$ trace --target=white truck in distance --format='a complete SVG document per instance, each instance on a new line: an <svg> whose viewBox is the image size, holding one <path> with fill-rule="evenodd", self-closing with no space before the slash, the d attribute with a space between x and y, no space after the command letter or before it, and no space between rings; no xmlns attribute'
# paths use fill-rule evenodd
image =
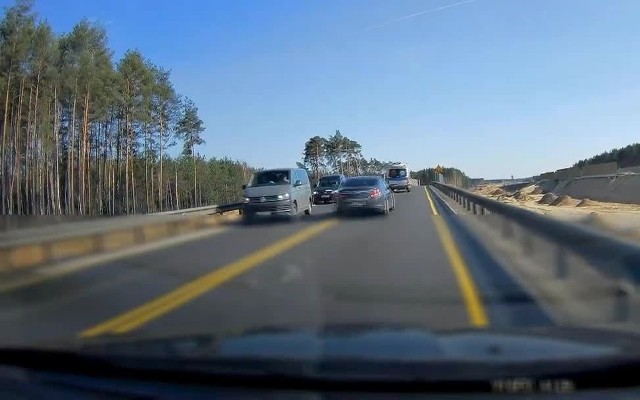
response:
<svg viewBox="0 0 640 400"><path fill-rule="evenodd" d="M407 164L403 163L396 163L387 166L383 174L390 188L394 191L405 190L409 193L411 191L410 170Z"/></svg>

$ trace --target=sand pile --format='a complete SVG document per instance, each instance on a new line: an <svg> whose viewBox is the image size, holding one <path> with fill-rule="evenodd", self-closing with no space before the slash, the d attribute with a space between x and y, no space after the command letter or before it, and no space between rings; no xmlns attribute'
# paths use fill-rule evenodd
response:
<svg viewBox="0 0 640 400"><path fill-rule="evenodd" d="M543 192L543 191L540 187L536 186L531 190L530 195L535 195L542 194Z"/></svg>
<svg viewBox="0 0 640 400"><path fill-rule="evenodd" d="M594 201L587 198L586 198L582 200L575 206L578 207L590 207L599 205L599 203Z"/></svg>
<svg viewBox="0 0 640 400"><path fill-rule="evenodd" d="M540 204L546 204L548 205L555 201L557 198L557 196L552 193L547 193L537 202Z"/></svg>
<svg viewBox="0 0 640 400"><path fill-rule="evenodd" d="M552 206L572 206L576 204L576 200L567 195L564 195L557 198L549 204Z"/></svg>
<svg viewBox="0 0 640 400"><path fill-rule="evenodd" d="M518 191L522 193L524 194L531 195L533 195L542 194L543 192L541 188L534 184L523 188Z"/></svg>
<svg viewBox="0 0 640 400"><path fill-rule="evenodd" d="M527 201L531 200L531 197L521 191L519 191L515 193L513 197L517 200L522 201Z"/></svg>
<svg viewBox="0 0 640 400"><path fill-rule="evenodd" d="M505 195L506 193L503 189L499 188L498 188L489 193L491 194L489 195L497 196L501 195Z"/></svg>

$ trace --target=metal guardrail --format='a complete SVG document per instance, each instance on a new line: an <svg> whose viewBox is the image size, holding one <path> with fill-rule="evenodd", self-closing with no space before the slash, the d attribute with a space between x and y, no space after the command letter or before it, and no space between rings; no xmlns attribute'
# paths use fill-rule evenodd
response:
<svg viewBox="0 0 640 400"><path fill-rule="evenodd" d="M591 228L578 225L574 223L558 220L521 208L510 205L469 192L463 189L435 182L431 184L447 195L453 198L474 214L497 214L504 217L502 228L504 236L511 236L513 232L513 225L516 224L556 244L556 272L558 276L567 275L566 251L571 251L594 264L601 273L615 280L623 280L631 286L631 290L635 292L640 286L640 246L630 241L613 237ZM522 245L527 246L526 239Z"/></svg>
<svg viewBox="0 0 640 400"><path fill-rule="evenodd" d="M174 215L191 214L198 215L196 214L208 215L218 213L222 213L231 211L240 210L243 203L239 202L240 203L233 203L221 205L215 205L198 207L179 210L176 210L154 213L148 215Z"/></svg>

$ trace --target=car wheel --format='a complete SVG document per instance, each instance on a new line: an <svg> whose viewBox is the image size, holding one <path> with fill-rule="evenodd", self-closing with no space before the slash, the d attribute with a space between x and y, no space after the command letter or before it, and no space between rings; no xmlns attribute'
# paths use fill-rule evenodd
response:
<svg viewBox="0 0 640 400"><path fill-rule="evenodd" d="M411 188L409 187L407 187L406 191L409 192L411 192Z"/></svg>
<svg viewBox="0 0 640 400"><path fill-rule="evenodd" d="M386 199L384 204L384 208L382 212L382 214L386 216L389 215L390 211L390 207L388 199Z"/></svg>
<svg viewBox="0 0 640 400"><path fill-rule="evenodd" d="M246 225L250 225L254 223L255 222L255 218L254 214L250 213L243 213L242 218L242 222Z"/></svg>
<svg viewBox="0 0 640 400"><path fill-rule="evenodd" d="M297 202L293 202L289 217L290 221L293 222L297 221L299 217L298 211L298 207Z"/></svg>
<svg viewBox="0 0 640 400"><path fill-rule="evenodd" d="M312 215L312 204L310 203L308 207L305 211L305 215Z"/></svg>

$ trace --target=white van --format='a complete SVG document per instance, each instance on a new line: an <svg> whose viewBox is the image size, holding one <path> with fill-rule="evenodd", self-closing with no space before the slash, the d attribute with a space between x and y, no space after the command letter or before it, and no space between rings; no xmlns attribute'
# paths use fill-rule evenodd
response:
<svg viewBox="0 0 640 400"><path fill-rule="evenodd" d="M394 191L402 190L411 191L410 174L410 170L406 164L395 164L388 166L385 172L387 182L390 188Z"/></svg>
<svg viewBox="0 0 640 400"><path fill-rule="evenodd" d="M287 215L294 218L303 212L309 216L312 212L312 194L308 174L304 169L296 168L283 168L266 170L255 172L247 185L243 185L244 201L242 208L242 212L245 222L251 222L257 215Z"/></svg>

